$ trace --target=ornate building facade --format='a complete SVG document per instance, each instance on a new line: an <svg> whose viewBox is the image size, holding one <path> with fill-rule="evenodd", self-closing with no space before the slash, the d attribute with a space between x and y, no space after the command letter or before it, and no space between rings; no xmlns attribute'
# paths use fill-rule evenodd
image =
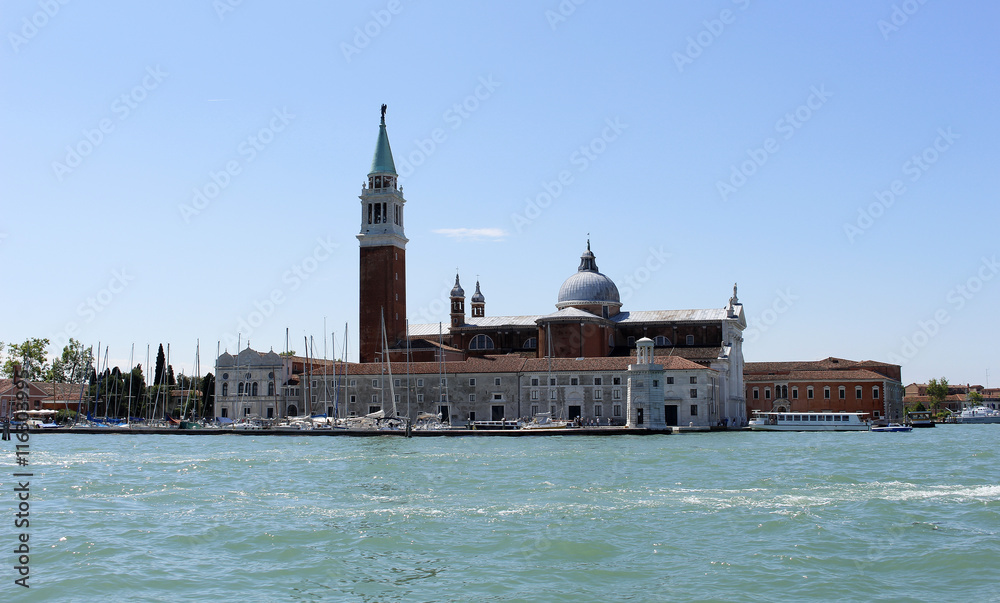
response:
<svg viewBox="0 0 1000 603"><path fill-rule="evenodd" d="M406 326L405 203L389 144L383 104L376 147L369 174L361 193L359 363L325 367L318 378L320 362L248 350L220 356L216 374L222 376L230 366L236 379L216 378L216 416L280 416L306 412L328 412L341 416L360 415L394 406L401 414L404 393L410 412L433 412L448 421L522 417L545 411L567 418L642 426L741 424L746 421L742 345L746 319L735 288L727 304L713 309L635 311L624 308L616 283L600 271L589 240L578 267L558 288L554 312L520 316L487 316L486 300L478 280L466 314L465 291L457 274L451 294L450 317L446 331L437 323ZM398 373L387 382L385 366L375 358L390 358Z"/></svg>

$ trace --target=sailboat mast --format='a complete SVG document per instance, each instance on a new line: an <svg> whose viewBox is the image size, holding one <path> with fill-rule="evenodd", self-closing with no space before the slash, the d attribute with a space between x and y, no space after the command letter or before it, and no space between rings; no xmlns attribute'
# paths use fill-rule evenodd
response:
<svg viewBox="0 0 1000 603"><path fill-rule="evenodd" d="M312 411L311 382L310 380L312 367L310 363L308 367L309 368L303 367L303 372L306 377L306 386L303 388L306 393L306 404L309 410L307 414L311 417ZM309 351L308 338L304 335L305 357L306 363L309 363Z"/></svg>
<svg viewBox="0 0 1000 603"><path fill-rule="evenodd" d="M391 417L396 417L398 413L396 406L390 356L388 346L384 318L384 310L383 308L382 325L382 333L383 355L384 362L383 365L388 372L389 380L390 399L392 407Z"/></svg>
<svg viewBox="0 0 1000 603"><path fill-rule="evenodd" d="M130 424L131 404L132 392L133 370L132 366L134 354L134 343L133 341L131 348L130 354L129 369L130 367L127 403L126 422L126 426Z"/></svg>

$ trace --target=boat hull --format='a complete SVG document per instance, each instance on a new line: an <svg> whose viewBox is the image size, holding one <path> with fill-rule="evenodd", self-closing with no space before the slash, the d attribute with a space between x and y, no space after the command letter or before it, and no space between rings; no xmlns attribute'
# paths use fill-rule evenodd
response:
<svg viewBox="0 0 1000 603"><path fill-rule="evenodd" d="M755 431L799 431L816 432L865 431L869 430L869 424L862 419L862 415L858 413L839 412L758 412L748 425L748 429Z"/></svg>

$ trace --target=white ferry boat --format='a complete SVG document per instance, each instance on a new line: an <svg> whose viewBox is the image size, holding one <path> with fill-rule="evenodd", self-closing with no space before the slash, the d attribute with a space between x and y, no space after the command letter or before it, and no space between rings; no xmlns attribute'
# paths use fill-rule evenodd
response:
<svg viewBox="0 0 1000 603"><path fill-rule="evenodd" d="M967 424L1000 423L1000 411L988 407L984 405L980 405L975 407L968 407L963 409L955 418L957 423Z"/></svg>
<svg viewBox="0 0 1000 603"><path fill-rule="evenodd" d="M748 426L749 430L764 431L865 431L869 430L869 424L865 417L866 413L852 412L771 412L755 411L754 416L749 422Z"/></svg>

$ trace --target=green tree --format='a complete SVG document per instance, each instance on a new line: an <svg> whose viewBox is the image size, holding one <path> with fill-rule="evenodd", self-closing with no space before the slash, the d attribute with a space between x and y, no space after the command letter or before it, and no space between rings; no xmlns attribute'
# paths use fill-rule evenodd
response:
<svg viewBox="0 0 1000 603"><path fill-rule="evenodd" d="M161 342L157 354L155 368L153 385L158 386L165 383L165 375L164 371L166 362L163 347Z"/></svg>
<svg viewBox="0 0 1000 603"><path fill-rule="evenodd" d="M983 401L983 396L977 391L974 390L969 392L968 396L968 400L974 405L981 405Z"/></svg>
<svg viewBox="0 0 1000 603"><path fill-rule="evenodd" d="M202 394L201 399L202 406L199 412L199 416L206 416L211 417L214 413L214 401L215 379L214 374L210 372L202 378L200 390Z"/></svg>
<svg viewBox="0 0 1000 603"><path fill-rule="evenodd" d="M30 338L21 344L11 344L7 360L3 363L2 372L5 377L12 377L15 364L20 364L21 368L20 376L29 381L43 380L47 375L50 369L46 351L50 343L47 338Z"/></svg>
<svg viewBox="0 0 1000 603"><path fill-rule="evenodd" d="M926 392L930 399L932 408L936 411L939 410L941 405L947 397L949 384L947 379L943 377L939 380L935 379L931 379L927 387Z"/></svg>
<svg viewBox="0 0 1000 603"><path fill-rule="evenodd" d="M62 355L54 360L48 372L46 380L50 382L73 383L85 383L88 377L88 371L92 364L94 359L91 347L84 348L80 342L71 338L68 344L63 348Z"/></svg>

